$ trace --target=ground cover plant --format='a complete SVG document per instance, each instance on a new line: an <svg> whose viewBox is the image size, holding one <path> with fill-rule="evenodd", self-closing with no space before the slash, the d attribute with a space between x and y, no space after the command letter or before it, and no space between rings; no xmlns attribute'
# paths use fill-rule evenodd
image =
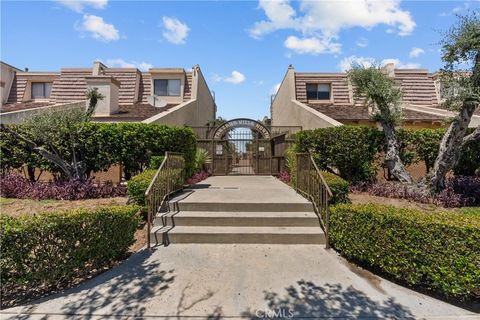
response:
<svg viewBox="0 0 480 320"><path fill-rule="evenodd" d="M30 199L43 200L47 199L66 200L72 200L91 199L117 197L122 197L126 196L126 186L119 184L114 184L110 182L99 184L94 183L92 180L87 180L55 181L51 182L39 181L31 181L18 174L5 173L0 176L1 181L0 196L8 198Z"/></svg>

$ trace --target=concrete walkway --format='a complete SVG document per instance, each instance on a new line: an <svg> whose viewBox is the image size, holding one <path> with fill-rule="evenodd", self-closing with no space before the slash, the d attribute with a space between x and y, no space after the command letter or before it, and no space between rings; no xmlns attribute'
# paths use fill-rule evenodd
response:
<svg viewBox="0 0 480 320"><path fill-rule="evenodd" d="M167 247L157 247L151 251L144 250L134 255L119 266L77 287L25 306L2 310L1 319L49 319L162 318L184 318L189 317L210 319L229 318L269 318L364 319L396 318L401 319L479 319L479 315L389 282L347 262L332 250L325 250L323 245L285 244L173 244ZM274 197L280 205L302 205L306 202L291 189L270 177L215 177L202 182L185 201L198 205L202 201L209 203L229 200L240 205L247 199L256 203L265 202L267 198Z"/></svg>

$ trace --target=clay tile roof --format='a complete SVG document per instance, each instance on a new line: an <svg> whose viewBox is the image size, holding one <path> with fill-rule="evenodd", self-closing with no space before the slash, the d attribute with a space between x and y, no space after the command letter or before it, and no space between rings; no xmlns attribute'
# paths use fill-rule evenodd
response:
<svg viewBox="0 0 480 320"><path fill-rule="evenodd" d="M119 106L119 113L108 116L104 116L94 117L92 121L103 122L117 122L124 121L128 122L141 121L166 111L177 105L171 104L161 108L154 107L148 104L140 103L128 105L123 105Z"/></svg>
<svg viewBox="0 0 480 320"><path fill-rule="evenodd" d="M53 103L47 102L25 102L21 103L11 103L5 104L1 106L0 111L1 113L8 112L23 110L32 109L53 105Z"/></svg>
<svg viewBox="0 0 480 320"><path fill-rule="evenodd" d="M308 103L309 106L333 119L338 120L370 120L371 117L367 108L363 106L345 105L334 105L316 104Z"/></svg>

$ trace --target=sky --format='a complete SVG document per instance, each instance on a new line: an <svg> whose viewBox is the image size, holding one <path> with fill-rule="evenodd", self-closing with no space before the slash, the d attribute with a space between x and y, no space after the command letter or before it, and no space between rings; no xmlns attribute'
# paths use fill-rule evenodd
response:
<svg viewBox="0 0 480 320"><path fill-rule="evenodd" d="M217 115L227 119L242 117L261 119L270 113L270 98L283 79L290 64L299 72L339 72L348 68L353 61L365 64L394 62L397 68L424 68L434 72L442 66L439 42L443 33L457 20L456 15L480 9L480 1L402 1L398 0L378 1L367 0L345 1L116 1L109 0L63 1L1 1L1 38L0 57L2 61L22 69L27 67L32 71L55 71L65 67L91 67L96 59L112 67L136 67L143 70L153 67L182 67L189 71L194 64L199 64L210 88L214 92L218 110Z"/></svg>

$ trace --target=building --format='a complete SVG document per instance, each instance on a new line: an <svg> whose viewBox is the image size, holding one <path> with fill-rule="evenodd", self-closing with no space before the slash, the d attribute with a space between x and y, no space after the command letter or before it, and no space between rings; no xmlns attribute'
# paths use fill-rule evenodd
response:
<svg viewBox="0 0 480 320"><path fill-rule="evenodd" d="M59 71L51 72L38 72L24 71L1 62L1 97L2 101L0 117L2 123L20 123L33 114L46 110L64 110L68 108L84 108L88 102L85 97L86 89L96 87L105 98L98 102L93 121L118 122L128 121L183 126L199 126L215 119L216 115L216 106L214 98L198 65L187 71L182 68L152 68L144 73L135 68L109 68L97 60L91 68L63 68Z"/></svg>
<svg viewBox="0 0 480 320"><path fill-rule="evenodd" d="M307 129L346 125L377 125L371 118L371 110L363 105L362 101L354 97L354 89L346 73L325 73L297 72L290 66L271 104L272 126L279 126L300 125L303 129ZM431 128L447 126L446 120L453 117L455 113L440 108L444 99L440 89L441 83L437 73L433 74L423 69L395 69L393 64L389 64L383 67L386 74L391 77L401 87L403 95L403 126L409 128L429 127ZM480 125L480 110L477 110L472 118L470 126L475 127Z"/></svg>

